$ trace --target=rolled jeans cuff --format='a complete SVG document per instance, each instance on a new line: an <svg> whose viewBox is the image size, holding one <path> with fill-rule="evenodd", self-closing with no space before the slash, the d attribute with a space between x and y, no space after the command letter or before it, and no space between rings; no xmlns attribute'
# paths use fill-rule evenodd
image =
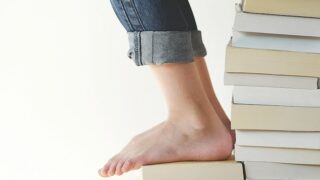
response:
<svg viewBox="0 0 320 180"><path fill-rule="evenodd" d="M157 65L167 63L188 63L193 62L193 57L200 56L204 57L208 54L202 40L201 31L197 30L192 31L141 31L127 32L128 34L129 45L130 47L128 51L128 57L134 61L137 66L149 65L153 64Z"/></svg>

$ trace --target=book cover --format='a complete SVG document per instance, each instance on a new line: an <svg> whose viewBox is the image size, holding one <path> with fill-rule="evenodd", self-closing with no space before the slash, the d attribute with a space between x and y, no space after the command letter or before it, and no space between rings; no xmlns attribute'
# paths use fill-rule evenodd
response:
<svg viewBox="0 0 320 180"><path fill-rule="evenodd" d="M285 163L293 164L316 165L320 165L320 150L303 149L283 148L258 147L250 146L242 146L236 145L235 148L235 156L237 161L241 161L248 162L246 161L263 162L270 162Z"/></svg>
<svg viewBox="0 0 320 180"><path fill-rule="evenodd" d="M227 47L226 54L225 71L233 73L254 73L265 74L284 75L301 76L320 77L320 54L314 53L305 53L288 51L270 50L260 49L246 48L242 48L232 47L230 43Z"/></svg>
<svg viewBox="0 0 320 180"><path fill-rule="evenodd" d="M241 146L250 146L269 147L292 148L312 149L316 149L320 150L320 132L307 132L281 131L251 130L236 130L237 144Z"/></svg>
<svg viewBox="0 0 320 180"><path fill-rule="evenodd" d="M289 106L310 107L320 107L320 90L316 90L294 89L284 88L262 87L237 86L233 90L233 99L234 103L239 104L267 105L282 106Z"/></svg>
<svg viewBox="0 0 320 180"><path fill-rule="evenodd" d="M320 19L315 18L295 17L288 16L270 15L262 14L246 13L242 11L241 7L238 3L236 6L236 14L233 29L237 31L244 32L264 33L271 34L294 35L299 36L303 36L320 37L320 32L316 29L320 29Z"/></svg>
<svg viewBox="0 0 320 180"><path fill-rule="evenodd" d="M243 11L253 13L273 14L278 15L297 16L306 17L311 17L320 18L320 1L318 0L257 0L244 0L243 5Z"/></svg>
<svg viewBox="0 0 320 180"><path fill-rule="evenodd" d="M232 124L232 129L249 130L267 130L290 131L320 131L320 119L319 121L320 113L320 108L308 107L298 107L276 106L252 105L232 104L231 113Z"/></svg>
<svg viewBox="0 0 320 180"><path fill-rule="evenodd" d="M296 36L282 35L270 34L260 33L256 33L244 32L234 31L233 33L232 42L232 46L234 47L251 48L264 49L277 50L290 51L303 52L316 53L320 53L320 38L318 37Z"/></svg>
<svg viewBox="0 0 320 180"><path fill-rule="evenodd" d="M318 89L318 78L312 77L291 76L279 75L264 74L244 73L229 73L225 72L224 77L224 85L245 86L266 87L288 88L299 89Z"/></svg>

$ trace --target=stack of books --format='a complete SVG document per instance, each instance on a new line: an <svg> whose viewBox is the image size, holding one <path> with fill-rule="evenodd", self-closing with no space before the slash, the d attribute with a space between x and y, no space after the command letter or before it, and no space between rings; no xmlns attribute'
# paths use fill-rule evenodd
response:
<svg viewBox="0 0 320 180"><path fill-rule="evenodd" d="M242 164L234 161L234 157L230 157L230 159L226 161L194 161L178 162L148 165L143 166L138 172L138 180L244 180L243 168Z"/></svg>
<svg viewBox="0 0 320 180"><path fill-rule="evenodd" d="M235 148L235 157L237 161L243 161L245 166L246 178L252 180L271 180L275 179L306 180L320 180L320 92L319 87L320 67L320 0L243 0L241 4L236 4L236 16L233 31L233 36L226 49L226 71L224 80L226 85L234 85L231 117L232 121L232 128L236 130L237 140Z"/></svg>

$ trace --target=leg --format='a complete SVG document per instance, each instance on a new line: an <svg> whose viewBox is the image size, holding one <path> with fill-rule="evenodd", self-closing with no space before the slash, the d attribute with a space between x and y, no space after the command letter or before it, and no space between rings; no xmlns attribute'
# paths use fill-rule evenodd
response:
<svg viewBox="0 0 320 180"><path fill-rule="evenodd" d="M128 32L130 48L129 58L133 59L137 66L150 65L151 70L155 75L163 91L168 107L168 116L165 121L152 128L147 131L137 135L116 155L108 161L104 167L100 170L100 175L106 177L114 175L119 175L130 170L139 168L143 165L168 162L195 160L225 160L231 153L233 145L229 127L223 123L227 122L220 119L218 112L214 109L216 104L211 102L206 84L202 81L205 77L197 68L194 58L199 56L204 57L207 53L201 39L201 34L198 30L189 4L187 0L111 0L114 9L118 17Z"/></svg>
<svg viewBox="0 0 320 180"><path fill-rule="evenodd" d="M195 64L197 68L199 76L200 76L201 82L204 88L208 98L213 107L216 111L219 117L222 121L226 127L228 129L229 129L233 139L234 144L235 142L235 134L234 130L231 130L231 123L228 117L224 111L216 96L210 77L208 69L204 57L195 57L194 60L195 60Z"/></svg>
<svg viewBox="0 0 320 180"><path fill-rule="evenodd" d="M232 149L232 139L229 132L220 119L211 104L201 83L196 67L194 63L188 63L184 64L149 65L155 75L163 92L168 106L169 116L165 121L154 128L133 138L123 150L108 162L100 172L102 176L111 176L115 174L119 175L130 170L139 168L143 165L150 164L169 162L193 160L224 160L230 156Z"/></svg>

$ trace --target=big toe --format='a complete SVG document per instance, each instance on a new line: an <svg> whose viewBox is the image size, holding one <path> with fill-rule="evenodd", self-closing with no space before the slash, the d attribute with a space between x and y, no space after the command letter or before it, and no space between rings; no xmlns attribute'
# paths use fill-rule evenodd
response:
<svg viewBox="0 0 320 180"><path fill-rule="evenodd" d="M103 177L107 177L109 176L108 173L110 169L112 164L115 162L116 158L116 156L112 157L114 158L109 159L107 163L105 164L103 168L102 168L97 172Z"/></svg>
<svg viewBox="0 0 320 180"><path fill-rule="evenodd" d="M100 176L105 177L109 176L108 175L108 173L111 163L112 162L108 162L105 166L104 164L104 167L100 169L99 170L98 172Z"/></svg>
<svg viewBox="0 0 320 180"><path fill-rule="evenodd" d="M99 170L98 172L100 176L104 177L108 177L109 175L108 176L108 172L110 168L111 163L110 165L107 165Z"/></svg>

